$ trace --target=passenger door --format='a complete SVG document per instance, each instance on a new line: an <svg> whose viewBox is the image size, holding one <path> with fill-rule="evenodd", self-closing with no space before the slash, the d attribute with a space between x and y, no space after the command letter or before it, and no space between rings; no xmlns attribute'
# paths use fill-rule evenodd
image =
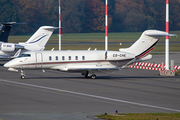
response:
<svg viewBox="0 0 180 120"><path fill-rule="evenodd" d="M43 54L39 52L37 53L36 54L36 68L42 68L43 63L42 65L43 60L42 57L43 59L42 55Z"/></svg>

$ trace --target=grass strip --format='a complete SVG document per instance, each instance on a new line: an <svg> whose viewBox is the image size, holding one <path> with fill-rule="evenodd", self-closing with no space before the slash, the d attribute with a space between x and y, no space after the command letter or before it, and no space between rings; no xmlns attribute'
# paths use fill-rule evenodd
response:
<svg viewBox="0 0 180 120"><path fill-rule="evenodd" d="M95 116L102 119L111 120L180 120L180 113L129 113L127 114L123 114L113 115L107 114L107 116L105 116L105 114Z"/></svg>

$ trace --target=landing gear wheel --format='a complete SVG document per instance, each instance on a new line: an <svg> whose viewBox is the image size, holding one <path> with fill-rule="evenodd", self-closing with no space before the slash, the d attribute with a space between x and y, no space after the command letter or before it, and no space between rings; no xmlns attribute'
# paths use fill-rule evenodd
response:
<svg viewBox="0 0 180 120"><path fill-rule="evenodd" d="M89 74L89 71L87 71L84 73L81 74L85 76L85 78L87 78L96 79L96 75L94 74Z"/></svg>
<svg viewBox="0 0 180 120"><path fill-rule="evenodd" d="M96 75L94 74L92 75L91 76L92 79L96 79Z"/></svg>
<svg viewBox="0 0 180 120"><path fill-rule="evenodd" d="M22 74L21 79L25 79L25 75L23 75Z"/></svg>

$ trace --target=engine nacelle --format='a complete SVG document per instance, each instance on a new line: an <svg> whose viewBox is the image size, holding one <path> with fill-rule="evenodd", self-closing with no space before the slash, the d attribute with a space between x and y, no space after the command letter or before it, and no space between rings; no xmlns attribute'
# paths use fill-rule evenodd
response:
<svg viewBox="0 0 180 120"><path fill-rule="evenodd" d="M15 44L9 43L0 43L0 50L6 52L11 52L15 51Z"/></svg>

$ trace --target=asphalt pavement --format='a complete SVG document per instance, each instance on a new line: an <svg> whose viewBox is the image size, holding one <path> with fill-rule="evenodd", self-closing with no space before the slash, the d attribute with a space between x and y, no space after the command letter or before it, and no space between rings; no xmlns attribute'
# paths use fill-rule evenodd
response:
<svg viewBox="0 0 180 120"><path fill-rule="evenodd" d="M8 71L6 67L0 66L0 119L5 120L43 120L50 120L48 119L57 120L88 120L92 119L97 120L94 115L98 115L106 113L111 114L115 114L116 109L120 113L173 113L180 112L180 75L172 77L168 77L158 76L158 71L143 70L137 69L125 69L117 71L109 71L95 74L97 75L97 79L93 80L84 78L80 73L71 73L48 70L47 69L45 73L40 70L26 70L26 79L20 79L20 73ZM164 55L153 55L153 59L145 62L161 63L165 57ZM171 54L170 58L174 60L176 65L180 65L180 54ZM6 61L1 61L0 64L3 65Z"/></svg>

